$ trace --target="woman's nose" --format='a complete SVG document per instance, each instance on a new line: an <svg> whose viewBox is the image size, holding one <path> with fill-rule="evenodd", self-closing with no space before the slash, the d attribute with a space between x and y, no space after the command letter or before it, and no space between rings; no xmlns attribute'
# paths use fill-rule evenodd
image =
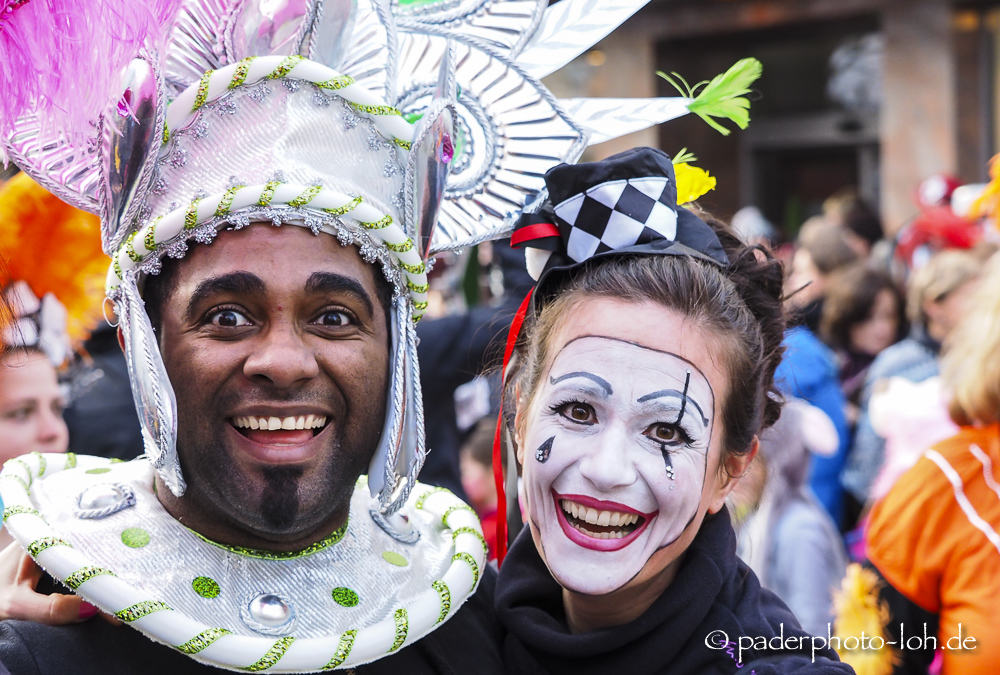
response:
<svg viewBox="0 0 1000 675"><path fill-rule="evenodd" d="M609 492L613 489L633 484L636 480L637 475L633 462L629 459L630 439L622 425L611 425L603 431L585 440L584 444L589 446L580 462L580 474L602 492Z"/></svg>

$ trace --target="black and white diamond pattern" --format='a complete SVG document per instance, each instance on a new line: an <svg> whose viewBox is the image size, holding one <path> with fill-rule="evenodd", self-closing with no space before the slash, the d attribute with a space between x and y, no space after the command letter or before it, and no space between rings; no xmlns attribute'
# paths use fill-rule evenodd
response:
<svg viewBox="0 0 1000 675"><path fill-rule="evenodd" d="M599 253L637 245L663 238L674 241L677 229L677 214L672 205L667 177L645 177L602 183L555 206L554 211L561 221L560 228L567 243L567 255L576 262L582 262Z"/></svg>

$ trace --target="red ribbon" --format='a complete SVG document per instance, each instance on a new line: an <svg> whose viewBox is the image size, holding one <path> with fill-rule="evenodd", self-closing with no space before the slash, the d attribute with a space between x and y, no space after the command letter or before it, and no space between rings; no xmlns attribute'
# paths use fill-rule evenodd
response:
<svg viewBox="0 0 1000 675"><path fill-rule="evenodd" d="M503 405L503 396L501 396L498 420L494 439L492 463L497 495L497 506L496 549L498 568L507 552L507 504L501 452L502 446L502 434L504 422ZM533 292L529 291L520 306L512 321L508 336L504 355L502 376L501 393L505 389L507 367L527 312Z"/></svg>
<svg viewBox="0 0 1000 675"><path fill-rule="evenodd" d="M516 229L511 235L511 247L517 247L531 240L550 237L560 237L559 229L552 223L536 223Z"/></svg>

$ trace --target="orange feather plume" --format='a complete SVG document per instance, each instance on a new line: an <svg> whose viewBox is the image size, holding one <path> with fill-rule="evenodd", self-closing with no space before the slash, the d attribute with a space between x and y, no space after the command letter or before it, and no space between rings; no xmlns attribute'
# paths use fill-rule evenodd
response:
<svg viewBox="0 0 1000 675"><path fill-rule="evenodd" d="M100 222L97 217L70 206L45 190L22 172L0 187L0 290L15 280L24 280L39 299L51 291L64 306L68 312L67 331L75 347L85 340L102 315L105 277L110 261L101 248Z"/></svg>

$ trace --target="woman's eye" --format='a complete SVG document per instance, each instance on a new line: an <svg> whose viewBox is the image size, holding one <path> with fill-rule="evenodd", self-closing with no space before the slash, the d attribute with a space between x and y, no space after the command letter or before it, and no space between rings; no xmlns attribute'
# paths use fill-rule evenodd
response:
<svg viewBox="0 0 1000 675"><path fill-rule="evenodd" d="M318 320L319 325L337 327L351 325L353 322L350 316L346 312L340 311L327 311Z"/></svg>
<svg viewBox="0 0 1000 675"><path fill-rule="evenodd" d="M656 441L671 444L679 444L687 441L684 435L677 426L671 424L661 423L655 423L646 430L645 435Z"/></svg>
<svg viewBox="0 0 1000 675"><path fill-rule="evenodd" d="M571 402L563 405L558 408L558 412L564 417L574 422L581 424L593 424L597 422L596 414L592 407L586 404L577 402Z"/></svg>
<svg viewBox="0 0 1000 675"><path fill-rule="evenodd" d="M245 315L235 310L228 309L221 310L213 314L211 318L211 323L217 326L224 327L239 327L251 325L251 323Z"/></svg>
<svg viewBox="0 0 1000 675"><path fill-rule="evenodd" d="M33 411L31 408L23 407L8 412L3 416L7 418L19 422L27 420L31 415Z"/></svg>

